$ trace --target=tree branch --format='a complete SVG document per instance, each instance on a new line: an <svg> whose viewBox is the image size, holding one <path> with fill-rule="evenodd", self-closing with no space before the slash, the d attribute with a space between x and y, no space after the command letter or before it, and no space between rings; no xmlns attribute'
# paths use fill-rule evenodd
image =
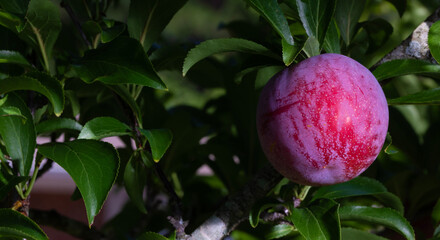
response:
<svg viewBox="0 0 440 240"><path fill-rule="evenodd" d="M435 12L431 15L414 30L411 35L392 51L386 55L379 61L375 64L373 68L374 68L385 62L392 60L399 59L414 59L425 60L436 64L436 60L431 56L428 44L428 36L429 30L433 23L440 20L440 7L434 11Z"/></svg>
<svg viewBox="0 0 440 240"><path fill-rule="evenodd" d="M90 228L85 224L76 220L71 219L65 216L60 215L59 213L54 210L47 211L32 209L30 211L30 217L36 222L40 225L49 226L62 231L72 236L76 237L80 239L89 240L97 240L101 239L102 240L107 239L104 234L98 231L93 227Z"/></svg>
<svg viewBox="0 0 440 240"><path fill-rule="evenodd" d="M247 219L251 208L254 205L255 201L267 195L278 183L283 178L273 167L268 164L256 175L254 179L250 182L239 192L234 196L233 196L220 207L215 213L215 214L208 219L195 230L188 239L191 240L204 240L221 239L226 236L240 223L244 220Z"/></svg>

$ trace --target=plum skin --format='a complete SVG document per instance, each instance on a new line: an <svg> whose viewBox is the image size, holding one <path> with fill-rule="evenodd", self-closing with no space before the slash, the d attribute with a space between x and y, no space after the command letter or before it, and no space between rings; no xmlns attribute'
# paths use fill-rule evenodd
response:
<svg viewBox="0 0 440 240"><path fill-rule="evenodd" d="M348 57L338 54L327 53L309 58L295 65L285 69L273 77L262 90L257 107L257 131L263 151L268 159L277 171L290 180L300 184L314 186L329 185L347 181L359 175L371 165L380 152L386 137L389 119L387 102L381 86L369 70L356 61Z"/></svg>

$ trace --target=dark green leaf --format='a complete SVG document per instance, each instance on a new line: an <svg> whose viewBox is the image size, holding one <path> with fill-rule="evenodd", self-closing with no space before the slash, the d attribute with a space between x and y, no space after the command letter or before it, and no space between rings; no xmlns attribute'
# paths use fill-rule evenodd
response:
<svg viewBox="0 0 440 240"><path fill-rule="evenodd" d="M393 28L391 24L387 21L383 19L379 18L374 19L366 22L362 24L364 29L366 30L368 34L369 42L367 53L369 53L381 47L386 43L393 32Z"/></svg>
<svg viewBox="0 0 440 240"><path fill-rule="evenodd" d="M25 121L22 116L0 116L0 134L4 142L7 151L12 160L18 162L20 176L28 176L33 160L33 156L36 144L36 134L34 125L32 120L32 116L26 105L19 96L13 93L7 94L7 100L2 105L2 107L14 107L19 109L21 113L26 119Z"/></svg>
<svg viewBox="0 0 440 240"><path fill-rule="evenodd" d="M62 25L61 25L59 9L52 1L48 0L30 0L26 16L26 21L24 25L19 28L20 35L19 36L30 44L44 56L45 55L49 58L51 55L53 47L58 37L58 35L61 30ZM41 48L45 49L43 52Z"/></svg>
<svg viewBox="0 0 440 240"><path fill-rule="evenodd" d="M151 232L146 232L136 238L136 240L168 240L167 238L157 233Z"/></svg>
<svg viewBox="0 0 440 240"><path fill-rule="evenodd" d="M341 52L340 41L339 37L340 37L338 28L337 27L336 21L333 19L329 25L324 41L323 46L324 50L328 53L336 53L340 54Z"/></svg>
<svg viewBox="0 0 440 240"><path fill-rule="evenodd" d="M128 29L130 36L140 41L146 51L148 50L164 29L178 10L182 8L188 0L154 0L150 1L138 0L132 0L130 3L129 15L127 21Z"/></svg>
<svg viewBox="0 0 440 240"><path fill-rule="evenodd" d="M36 124L36 128L37 134L55 132L53 131L64 130L68 130L81 131L81 130L83 126L74 120L73 119L63 118L54 118L42 122L37 125Z"/></svg>
<svg viewBox="0 0 440 240"><path fill-rule="evenodd" d="M375 197L385 205L394 208L403 215L403 206L399 198L392 194L388 192L386 188L378 181L370 178L362 177L358 177L346 182L339 184L321 187L315 192L312 201L320 198L337 199L349 197L360 196L366 196L370 195Z"/></svg>
<svg viewBox="0 0 440 240"><path fill-rule="evenodd" d="M432 55L436 60L439 64L440 60L440 21L437 21L430 27L428 37L428 43L430 51Z"/></svg>
<svg viewBox="0 0 440 240"><path fill-rule="evenodd" d="M272 199L271 199L264 198L259 200L253 205L249 214L249 219L250 225L254 228L258 226L260 215L261 213L269 208L273 207L279 204L279 202Z"/></svg>
<svg viewBox="0 0 440 240"><path fill-rule="evenodd" d="M189 69L195 64L201 60L210 56L218 53L231 52L240 52L252 54L257 54L270 57L275 59L280 60L280 57L265 47L257 43L243 39L229 38L227 39L218 39L208 40L201 43L194 48L190 50L188 54L185 59L183 67L183 75L185 76Z"/></svg>
<svg viewBox="0 0 440 240"><path fill-rule="evenodd" d="M288 23L281 9L276 0L247 0L247 2L265 18L271 25L275 30L288 44L293 45L294 41L289 28Z"/></svg>
<svg viewBox="0 0 440 240"><path fill-rule="evenodd" d="M31 66L27 60L18 52L6 50L0 50L0 63L9 63L18 64L24 66L29 67Z"/></svg>
<svg viewBox="0 0 440 240"><path fill-rule="evenodd" d="M408 95L394 99L388 99L387 101L389 105L393 105L412 104L425 104L429 105L436 104L440 104L440 88L434 88L436 89L432 89L423 91L413 94Z"/></svg>
<svg viewBox="0 0 440 240"><path fill-rule="evenodd" d="M317 39L320 46L324 41L325 36L330 23L332 23L332 17L335 10L335 0L296 0L300 17L308 36Z"/></svg>
<svg viewBox="0 0 440 240"><path fill-rule="evenodd" d="M20 25L21 21L22 20L18 17L8 12L6 12L0 9L0 25L1 25L9 29L15 33L17 33L17 26Z"/></svg>
<svg viewBox="0 0 440 240"><path fill-rule="evenodd" d="M342 236L342 240L351 240L355 239L358 240L388 240L385 238L381 237L369 232L351 228L342 228L341 230Z"/></svg>
<svg viewBox="0 0 440 240"><path fill-rule="evenodd" d="M264 239L277 239L285 236L293 232L295 229L292 225L286 224L279 224L272 227L272 228L265 233Z"/></svg>
<svg viewBox="0 0 440 240"><path fill-rule="evenodd" d="M104 43L110 42L119 36L125 31L126 27L126 26L124 23L120 22L116 22L112 27L103 30L101 36L101 41Z"/></svg>
<svg viewBox="0 0 440 240"><path fill-rule="evenodd" d="M431 215L436 224L440 223L440 199L438 200L437 201L437 202L434 207Z"/></svg>
<svg viewBox="0 0 440 240"><path fill-rule="evenodd" d="M360 18L365 5L366 0L337 0L335 15L336 22L340 31L342 37L346 44L349 45L355 33L356 28L356 24L357 24Z"/></svg>
<svg viewBox="0 0 440 240"><path fill-rule="evenodd" d="M362 221L370 223L383 225L403 235L406 239L410 240L414 240L415 238L414 232L412 226L408 222L401 214L396 211L392 209L386 208L377 208L362 206L342 206L339 211L341 221L345 220L356 221Z"/></svg>
<svg viewBox="0 0 440 240"><path fill-rule="evenodd" d="M53 106L55 115L59 116L62 114L64 106L64 93L60 82L49 75L44 73L35 71L27 73L25 75L3 79L0 80L0 94L2 94L13 91L18 90L29 90L38 92L46 96Z"/></svg>
<svg viewBox="0 0 440 240"><path fill-rule="evenodd" d="M438 240L439 237L440 239L440 225L438 225L434 231L434 233L433 237L437 238L435 239L433 240Z"/></svg>
<svg viewBox="0 0 440 240"><path fill-rule="evenodd" d="M155 162L158 162L162 157L165 153L168 148L171 144L173 136L171 131L167 129L152 129L148 130L140 129L141 133L145 136L146 136L150 145L153 158Z"/></svg>
<svg viewBox="0 0 440 240"><path fill-rule="evenodd" d="M138 105L134 98L131 95L126 87L121 85L107 85L107 87L117 94L118 94L125 103L130 107L137 119L137 122L138 120L140 127L142 124L142 114Z"/></svg>
<svg viewBox="0 0 440 240"><path fill-rule="evenodd" d="M76 184L82 195L86 208L89 225L93 224L94 219L101 209L106 198L117 176L119 167L119 157L117 152L111 144L94 140L87 140L81 139L75 141L60 143L51 143L38 146L38 151L43 155L57 163L68 172Z"/></svg>
<svg viewBox="0 0 440 240"><path fill-rule="evenodd" d="M96 22L91 20L84 22L81 27L83 29L84 33L90 42L91 42L95 41L95 37L99 34L102 33L102 29L100 25Z"/></svg>
<svg viewBox="0 0 440 240"><path fill-rule="evenodd" d="M34 221L18 212L11 209L0 209L0 238L23 238L35 240L47 240L48 238L42 230Z"/></svg>
<svg viewBox="0 0 440 240"><path fill-rule="evenodd" d="M143 196L144 190L147 180L146 169L141 160L135 156L132 155L125 168L124 175L124 183L126 191L131 200L134 204L141 212L146 214L147 212L144 201Z"/></svg>
<svg viewBox="0 0 440 240"><path fill-rule="evenodd" d="M29 179L29 177L21 176L10 175L6 169L0 165L0 200L1 202L16 185L25 181ZM0 154L2 154L1 152L0 150Z"/></svg>
<svg viewBox="0 0 440 240"><path fill-rule="evenodd" d="M78 137L78 139L93 139L98 140L106 137L115 136L122 136L130 134L130 127L116 119L111 117L98 117L89 121L85 124Z"/></svg>
<svg viewBox="0 0 440 240"><path fill-rule="evenodd" d="M341 227L338 214L339 204L331 200L326 199L322 199L317 203L307 208L295 208L291 209L291 215L289 216L290 220L301 234L304 237L308 240L321 240L340 239L341 235L340 231Z"/></svg>
<svg viewBox="0 0 440 240"><path fill-rule="evenodd" d="M377 67L373 72L377 80L380 81L391 78L411 74L420 74L437 77L440 77L440 65L436 64L429 63L424 61L412 59L399 59L397 60L392 60L384 63Z"/></svg>
<svg viewBox="0 0 440 240"><path fill-rule="evenodd" d="M407 0L386 0L389 2L394 5L394 6L397 10L400 16L402 17L402 16L406 9L407 4Z"/></svg>
<svg viewBox="0 0 440 240"><path fill-rule="evenodd" d="M24 16L26 13L28 7L29 1L30 0L13 0L15 1L7 0L0 0L0 7L6 11L20 16Z"/></svg>
<svg viewBox="0 0 440 240"><path fill-rule="evenodd" d="M129 83L141 85L159 89L166 89L165 85L155 71L151 63L145 54L143 49L139 42L131 38L124 37L120 37L110 42L102 45L96 49L90 50L85 53L85 55L77 64L73 65L73 70L75 74L87 83L91 83L95 81L100 81L107 84L114 84Z"/></svg>

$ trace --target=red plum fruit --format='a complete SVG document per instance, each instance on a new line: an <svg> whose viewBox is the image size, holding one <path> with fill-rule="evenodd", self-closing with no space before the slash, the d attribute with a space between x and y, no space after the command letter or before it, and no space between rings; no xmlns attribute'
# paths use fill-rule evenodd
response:
<svg viewBox="0 0 440 240"><path fill-rule="evenodd" d="M330 53L312 57L286 69L274 76L262 90L259 100L257 112L257 129L261 145L266 156L277 171L290 180L299 184L315 186L334 184L347 181L359 175L371 165L380 152L386 137L389 119L387 102L381 86L370 71L355 60L342 55Z"/></svg>

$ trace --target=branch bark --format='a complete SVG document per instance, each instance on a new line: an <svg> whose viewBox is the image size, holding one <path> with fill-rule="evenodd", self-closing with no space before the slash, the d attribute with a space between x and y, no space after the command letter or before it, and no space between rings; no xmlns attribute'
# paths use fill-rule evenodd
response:
<svg viewBox="0 0 440 240"><path fill-rule="evenodd" d="M376 63L373 68L374 68L385 62L392 60L399 59L416 59L428 61L436 64L436 60L431 56L428 44L428 36L429 30L433 23L440 20L440 7L434 11L435 12L426 19L426 20L416 27L416 28L409 37L405 39L402 43Z"/></svg>
<svg viewBox="0 0 440 240"><path fill-rule="evenodd" d="M229 234L239 223L248 218L249 212L255 201L263 197L269 193L282 178L282 176L269 164L263 168L261 172L239 192L228 200L216 211L214 215L209 218L194 231L187 239L192 240L216 240L221 239Z"/></svg>

